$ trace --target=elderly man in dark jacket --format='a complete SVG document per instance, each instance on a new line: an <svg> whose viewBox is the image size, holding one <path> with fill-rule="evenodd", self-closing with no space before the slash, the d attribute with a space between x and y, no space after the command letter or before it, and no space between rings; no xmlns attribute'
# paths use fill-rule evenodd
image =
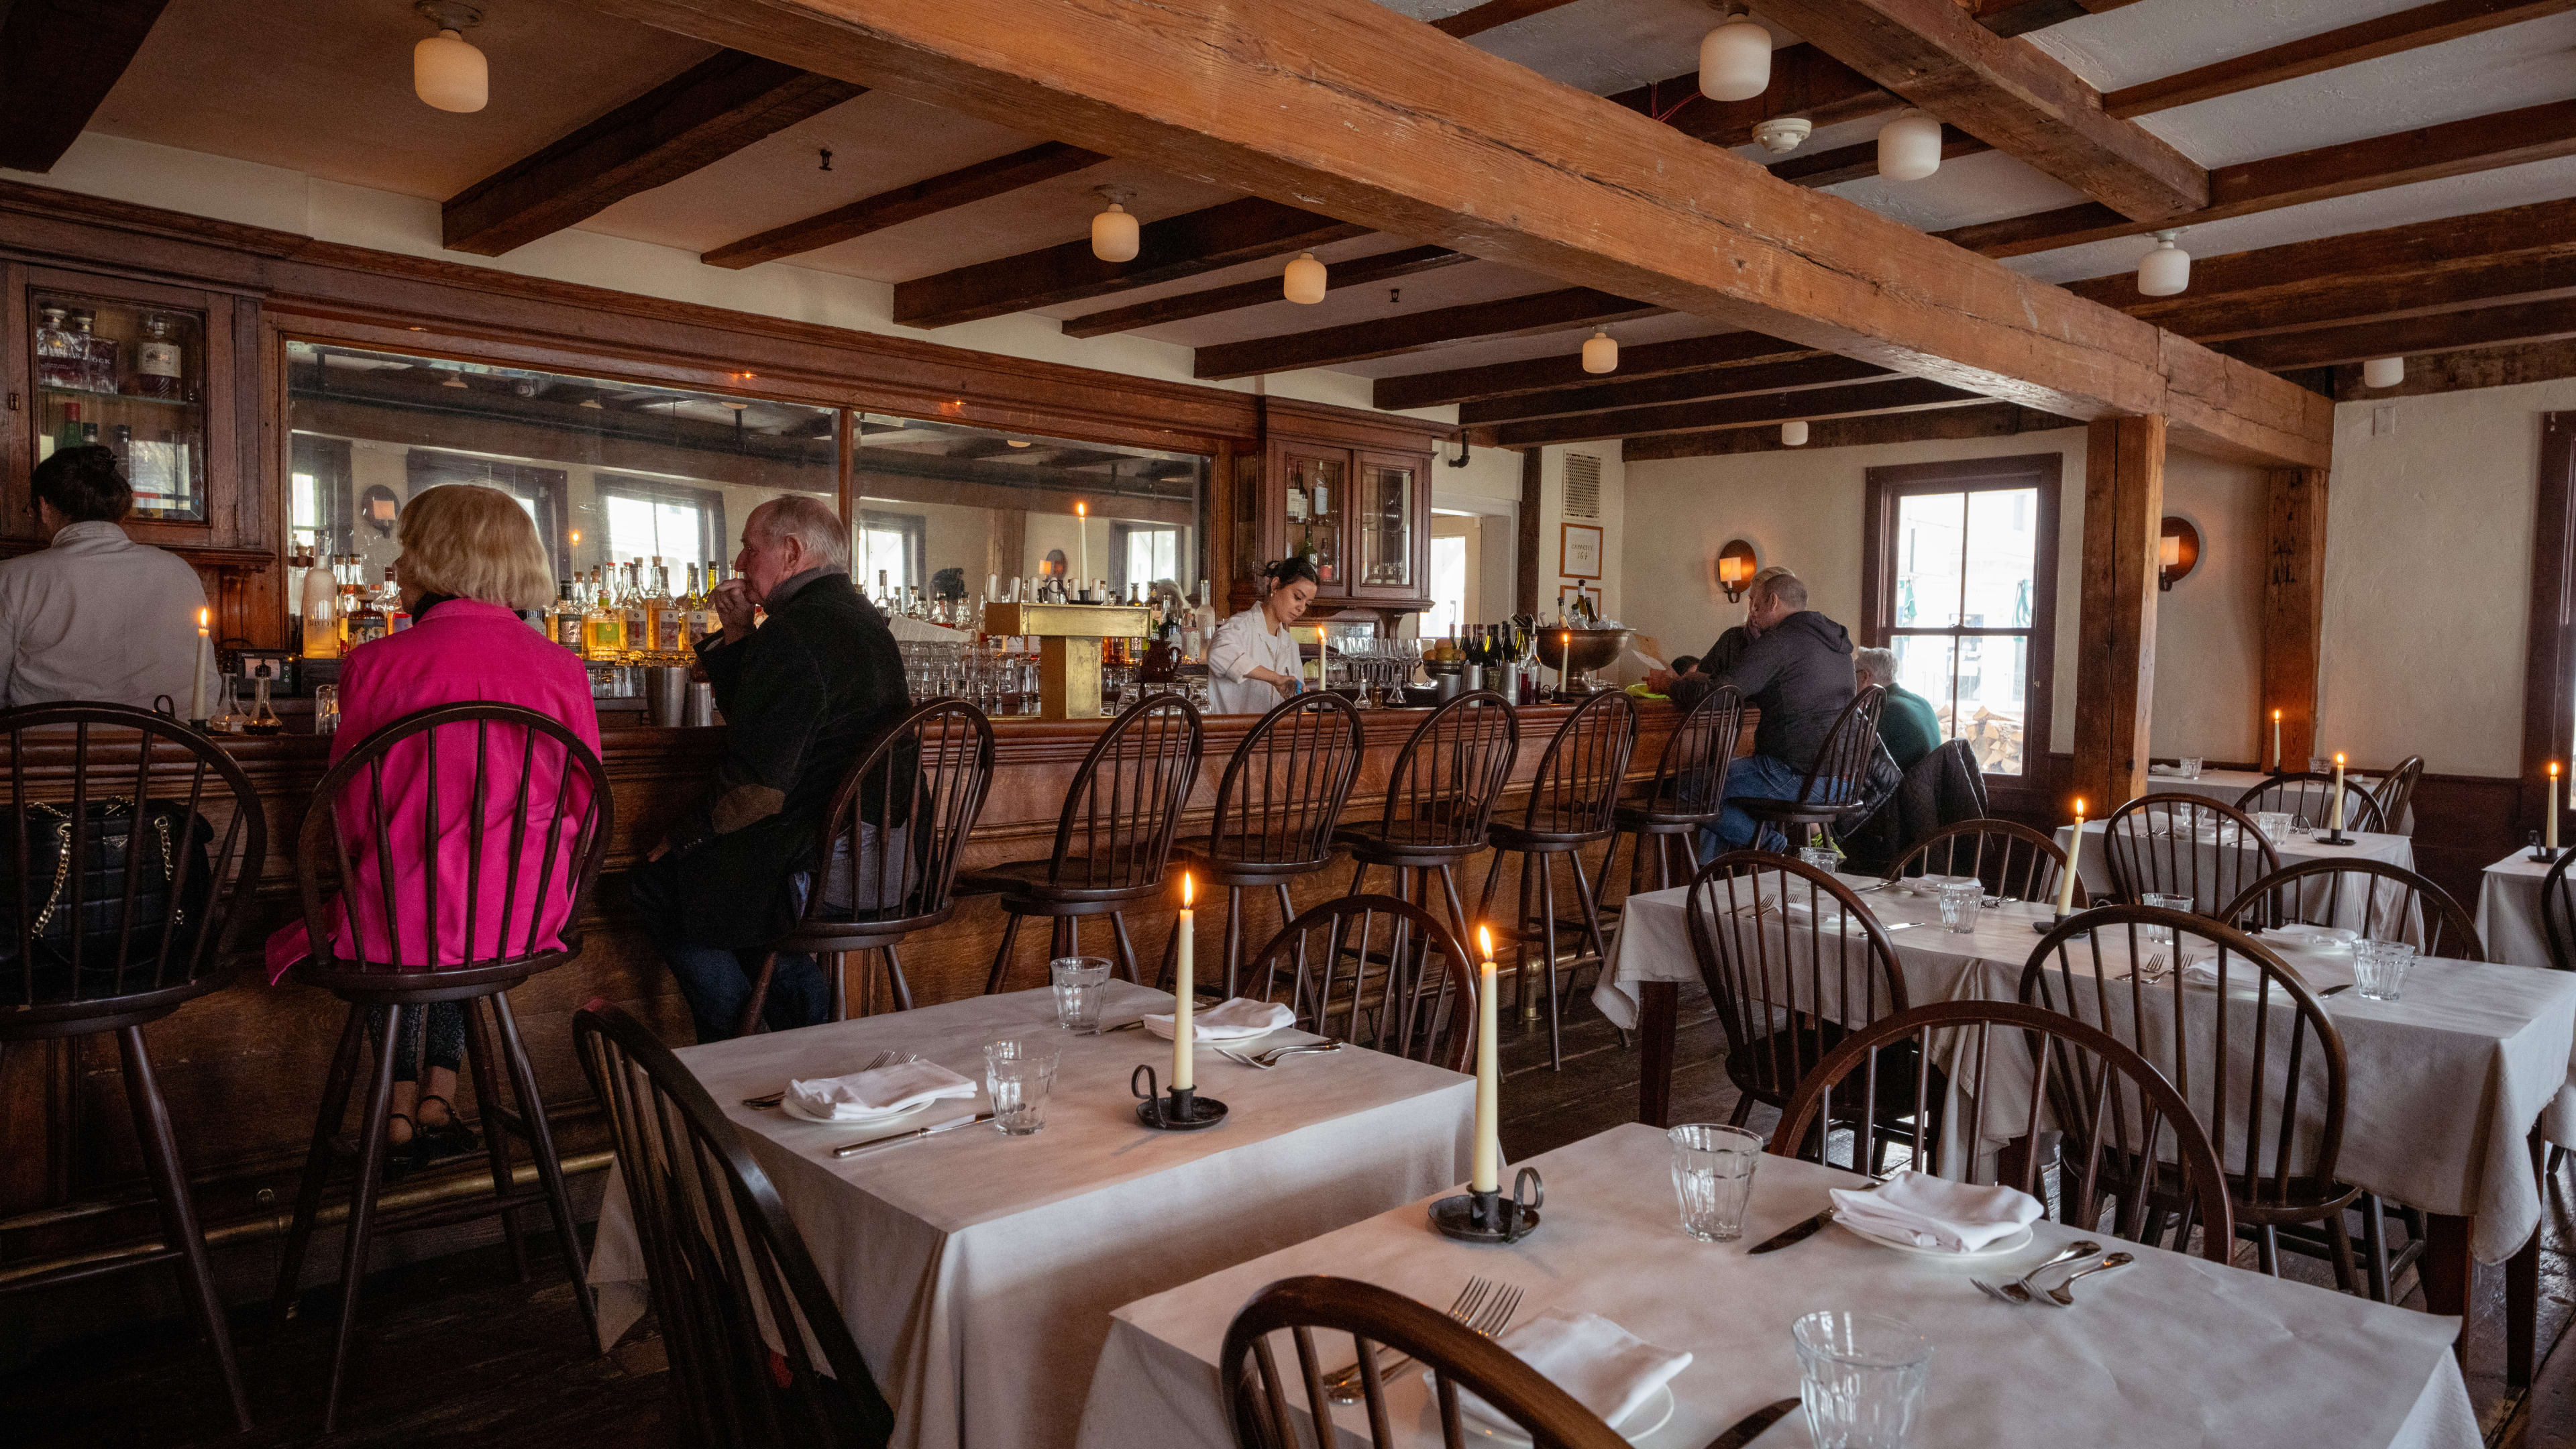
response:
<svg viewBox="0 0 2576 1449"><path fill-rule="evenodd" d="M1748 597L1747 641L1728 663L1713 672L1708 659L1694 672L1661 682L1676 707L1687 710L1718 687L1734 684L1744 702L1760 711L1754 756L1733 763L1726 785L1726 798L1794 799L1837 718L1856 693L1852 643L1845 627L1806 607L1807 588L1794 574L1782 570L1757 579ZM1754 845L1759 825L1750 815L1728 803L1713 830L1702 831L1701 857ZM1761 830L1766 848L1784 849L1786 842L1775 830Z"/></svg>
<svg viewBox="0 0 2576 1449"><path fill-rule="evenodd" d="M864 747L909 708L901 655L882 615L851 583L849 532L828 504L791 494L759 506L746 519L735 575L712 596L723 629L697 649L728 727L725 753L705 797L677 821L629 883L640 913L688 1000L701 1042L738 1034L765 946L793 926L815 868L815 842L834 793ZM774 1031L819 1023L828 1015L829 990L811 955L779 956L762 1016ZM754 607L766 609L766 624L753 628Z"/></svg>

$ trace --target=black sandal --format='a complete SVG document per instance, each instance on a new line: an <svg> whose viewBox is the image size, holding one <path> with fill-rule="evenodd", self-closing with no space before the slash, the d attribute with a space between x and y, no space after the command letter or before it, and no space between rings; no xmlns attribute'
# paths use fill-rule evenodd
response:
<svg viewBox="0 0 2576 1449"><path fill-rule="evenodd" d="M383 1179L389 1183L409 1175L417 1164L417 1153L425 1135L416 1119L408 1114L392 1112L388 1114L387 1149L383 1165ZM391 1125L392 1121L399 1121L411 1128L411 1136L407 1142L396 1143L391 1140Z"/></svg>
<svg viewBox="0 0 2576 1449"><path fill-rule="evenodd" d="M470 1151L480 1145L477 1135L458 1118L452 1103L442 1096L426 1095L418 1099L415 1110L419 1110L432 1101L439 1102L446 1115L445 1124L435 1127L426 1127L415 1123L414 1158L416 1165L425 1165L440 1159Z"/></svg>

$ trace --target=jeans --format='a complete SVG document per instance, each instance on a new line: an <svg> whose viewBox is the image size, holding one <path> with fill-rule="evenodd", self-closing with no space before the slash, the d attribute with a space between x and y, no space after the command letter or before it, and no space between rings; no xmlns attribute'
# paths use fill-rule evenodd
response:
<svg viewBox="0 0 2576 1449"><path fill-rule="evenodd" d="M699 1043L736 1037L765 949L716 947L691 942L679 908L678 887L682 865L679 857L669 856L637 867L629 876L629 890L645 930L670 968L692 1014ZM830 989L812 954L778 954L762 1017L773 1032L826 1022L830 1013ZM808 878L799 875L793 881L798 909L802 906Z"/></svg>
<svg viewBox="0 0 2576 1449"><path fill-rule="evenodd" d="M1772 757L1756 755L1733 761L1726 779L1725 796L1727 802L1714 825L1701 827L1698 858L1703 865L1723 851L1754 847L1759 832L1759 848L1785 852L1788 840L1780 831L1759 822L1731 801L1742 798L1781 800L1796 799L1804 783L1805 772Z"/></svg>

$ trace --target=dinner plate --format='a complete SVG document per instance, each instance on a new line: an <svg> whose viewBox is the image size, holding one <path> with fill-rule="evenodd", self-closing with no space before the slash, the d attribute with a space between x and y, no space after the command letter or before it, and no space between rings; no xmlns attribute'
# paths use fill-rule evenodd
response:
<svg viewBox="0 0 2576 1449"><path fill-rule="evenodd" d="M1978 883L1976 877L1965 875L1926 875L1906 879L1903 887L1919 897L1937 899L1942 886L1949 883Z"/></svg>
<svg viewBox="0 0 2576 1449"><path fill-rule="evenodd" d="M2029 1247L2036 1237L2030 1225L2023 1225L2014 1233L1978 1251L1961 1253L1920 1245L1910 1240L1885 1236L1868 1231L1837 1216L1835 1225L1872 1244L1914 1255L1953 1261L1972 1261L2011 1255Z"/></svg>
<svg viewBox="0 0 2576 1449"><path fill-rule="evenodd" d="M818 1125L853 1128L877 1126L913 1115L926 1109L934 1103L928 1102L862 1118L831 1118L815 1116L801 1106L792 1094L781 1098L780 1106L786 1114L799 1120ZM967 1100L958 1098L944 1098L935 1100Z"/></svg>
<svg viewBox="0 0 2576 1449"><path fill-rule="evenodd" d="M1668 1384L1657 1388L1654 1393L1622 1422L1611 1427L1631 1443L1654 1433L1670 1421L1676 1411L1676 1401ZM1530 1446L1534 1441L1514 1426L1488 1424L1462 1407L1460 1418L1465 1437L1471 1440L1501 1446ZM1426 1384L1432 1382L1427 1372L1424 1377Z"/></svg>

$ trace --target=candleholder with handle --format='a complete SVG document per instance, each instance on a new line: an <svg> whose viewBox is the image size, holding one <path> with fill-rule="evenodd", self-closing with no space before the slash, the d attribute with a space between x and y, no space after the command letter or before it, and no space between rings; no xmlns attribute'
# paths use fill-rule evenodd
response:
<svg viewBox="0 0 2576 1449"><path fill-rule="evenodd" d="M1534 1233L1540 1225L1539 1209L1544 1203L1544 1181L1536 1168L1524 1166L1516 1173L1512 1195L1505 1198L1499 1190L1466 1192L1438 1199L1429 1208L1430 1223L1441 1235L1460 1241L1491 1244L1512 1244Z"/></svg>
<svg viewBox="0 0 2576 1449"><path fill-rule="evenodd" d="M1139 1064L1131 1074L1131 1095L1140 1099L1134 1113L1141 1125L1161 1131L1195 1131L1217 1126L1227 1118L1228 1108L1222 1101L1198 1096L1194 1088L1172 1088L1167 1092L1159 1090L1157 1074L1150 1064Z"/></svg>

